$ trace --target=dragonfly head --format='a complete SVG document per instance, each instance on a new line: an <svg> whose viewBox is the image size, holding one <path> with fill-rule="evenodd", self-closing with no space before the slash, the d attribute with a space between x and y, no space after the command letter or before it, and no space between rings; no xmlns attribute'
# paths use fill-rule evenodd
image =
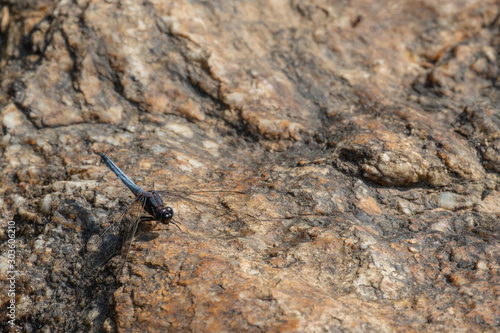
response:
<svg viewBox="0 0 500 333"><path fill-rule="evenodd" d="M157 211L157 215L159 218L158 220L162 223L168 225L172 219L174 214L174 212L172 208L168 207L163 207Z"/></svg>

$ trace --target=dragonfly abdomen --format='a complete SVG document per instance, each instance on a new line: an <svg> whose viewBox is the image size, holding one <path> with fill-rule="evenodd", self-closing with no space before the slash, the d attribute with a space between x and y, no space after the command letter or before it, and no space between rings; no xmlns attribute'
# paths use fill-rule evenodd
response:
<svg viewBox="0 0 500 333"><path fill-rule="evenodd" d="M119 168L115 165L113 161L108 158L104 153L99 154L103 160L110 170L123 182L136 197L145 192L142 188L137 185Z"/></svg>

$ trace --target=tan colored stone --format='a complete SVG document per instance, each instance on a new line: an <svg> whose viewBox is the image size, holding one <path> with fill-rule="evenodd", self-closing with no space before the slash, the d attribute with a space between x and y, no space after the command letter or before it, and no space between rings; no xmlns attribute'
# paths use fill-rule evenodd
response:
<svg viewBox="0 0 500 333"><path fill-rule="evenodd" d="M498 205L500 148L498 36L500 7L497 0L471 1L342 1L302 0L290 2L149 0L7 1L2 2L0 68L1 175L0 180L1 259L7 252L7 221L16 221L18 321L25 331L314 332L389 332L496 331L499 319L499 220ZM145 221L139 225L126 259L121 254L119 241L108 263L91 261L100 234L108 227L123 226L123 211L133 203L133 196L98 159L104 151L142 188L159 191L165 203L173 208L178 228ZM124 261L124 271L118 278L113 274ZM10 301L6 293L0 293L2 305ZM5 271L0 276L6 284Z"/></svg>

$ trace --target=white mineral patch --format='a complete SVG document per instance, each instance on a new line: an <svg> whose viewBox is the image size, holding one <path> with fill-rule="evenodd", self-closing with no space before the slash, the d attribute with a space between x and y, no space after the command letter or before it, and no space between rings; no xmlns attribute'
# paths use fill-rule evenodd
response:
<svg viewBox="0 0 500 333"><path fill-rule="evenodd" d="M193 138L194 134L192 130L187 126L181 124L175 123L170 123L165 126L165 128L168 132L172 132L176 134L180 135L186 138Z"/></svg>
<svg viewBox="0 0 500 333"><path fill-rule="evenodd" d="M458 205L457 200L457 195L453 193L449 192L444 192L439 195L437 203L438 203L439 207L450 210L452 210L456 209Z"/></svg>

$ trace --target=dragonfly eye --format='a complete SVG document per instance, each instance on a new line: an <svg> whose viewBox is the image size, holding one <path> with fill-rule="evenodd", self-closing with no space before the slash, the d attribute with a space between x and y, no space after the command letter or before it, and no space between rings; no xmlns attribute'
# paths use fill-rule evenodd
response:
<svg viewBox="0 0 500 333"><path fill-rule="evenodd" d="M173 209L169 207L164 207L158 211L158 215L160 216L160 222L166 224L170 223L170 221L173 217L174 213Z"/></svg>

